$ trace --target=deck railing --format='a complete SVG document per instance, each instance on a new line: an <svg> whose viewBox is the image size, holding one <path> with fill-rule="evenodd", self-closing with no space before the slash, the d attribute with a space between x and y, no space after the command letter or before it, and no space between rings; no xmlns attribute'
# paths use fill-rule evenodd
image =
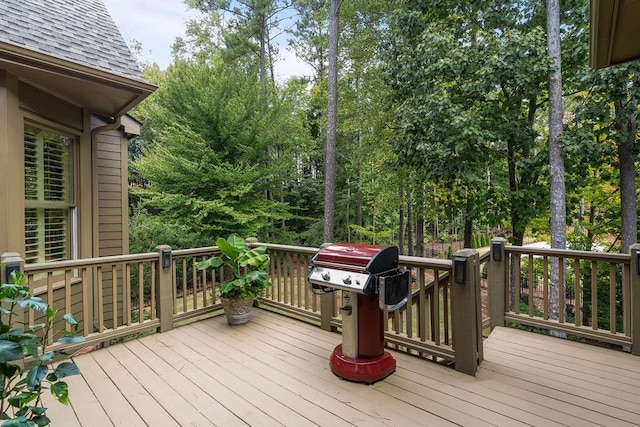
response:
<svg viewBox="0 0 640 427"><path fill-rule="evenodd" d="M496 326L511 323L573 336L581 340L612 344L627 349L631 348L634 354L640 354L640 350L636 344L640 343L640 312L638 252L640 245L632 246L630 254L618 254L524 247L506 245L504 239L493 239L492 244L492 257L489 269L489 284L491 325ZM557 309L553 309L552 282L556 283Z"/></svg>
<svg viewBox="0 0 640 427"><path fill-rule="evenodd" d="M109 342L130 335L156 329L170 329L174 323L194 317L208 314L220 309L220 305L215 299L216 277L210 272L198 271L194 264L216 253L217 247L172 251L167 247L159 247L157 252L25 265L15 253L4 254L2 262L10 261L23 267L32 294L41 298L59 312L59 319L68 312L74 314L80 324L78 333L86 339L85 345ZM32 324L42 321L32 309L25 312L25 322ZM60 319L54 329L61 327L71 327ZM50 344L55 342L52 329L48 338ZM163 257L163 251L167 248L170 255Z"/></svg>
<svg viewBox="0 0 640 427"><path fill-rule="evenodd" d="M450 281L451 261L401 256L399 265L410 270L412 296L406 306L396 312L386 314L386 332L385 337L391 346L421 355L430 355L438 359L455 360L451 337ZM331 328L340 328L342 320L339 309L342 301L342 291L338 290L323 297L313 294L305 282L312 256L317 252L316 248L297 247L260 243L267 246L272 259L270 275L274 278L272 287L268 289L262 301L268 306L319 325L324 324ZM323 305L323 299L328 300Z"/></svg>
<svg viewBox="0 0 640 427"><path fill-rule="evenodd" d="M464 281L455 280L454 261L400 256L400 266L409 270L411 279L411 296L406 306L395 312L385 314L385 337L387 346L436 361L454 362L459 369L473 374L482 357L481 330L489 319L481 308L489 305L491 326L510 323L557 331L584 339L615 344L640 354L640 331L640 287L639 244L632 248L631 255L537 249L509 246L499 239L492 241L492 254L466 250L456 252L456 259L463 261ZM110 342L128 335L172 329L178 322L222 313L216 291L224 276L224 271L198 271L195 264L218 252L216 247L172 251L169 247L159 246L155 252L50 263L23 266L33 294L52 304L61 314L73 313L80 321L80 331L89 344ZM265 244L272 258L269 272L273 285L259 298L262 306L332 330L340 330L342 291L322 296L314 295L305 283L311 258L318 248ZM560 310L558 319L552 319L550 301L551 264L557 260L566 267L560 270ZM39 320L33 312L25 312L25 321L33 324ZM480 292L485 276L489 283L487 292Z"/></svg>
<svg viewBox="0 0 640 427"><path fill-rule="evenodd" d="M79 322L79 332L87 341L87 345L112 340L147 329L156 328L159 324L158 311L155 299L145 301L135 296L144 293L145 282L149 283L155 295L155 273L158 269L158 253L139 254L25 265L24 270L32 294L41 298L62 315L71 312ZM26 319L30 324L37 320L33 311L29 310L26 314ZM49 336L49 343L53 343L53 336Z"/></svg>
<svg viewBox="0 0 640 427"><path fill-rule="evenodd" d="M400 256L399 264L410 271L411 283L411 297L406 306L397 311L385 314L385 339L388 346L437 361L453 362L458 361L457 367L474 373L481 356L479 341L482 320L477 310L480 293L476 286L479 282L480 259L475 253L468 254L469 284L458 284L459 298L453 300L452 261L417 257ZM331 330L340 330L342 321L339 308L342 302L342 291L338 290L322 296L313 294L305 282L312 257L319 249L260 243L253 244L267 246L272 259L270 274L273 279L273 285L260 300L268 307ZM459 330L458 336L473 335L474 339L465 340L459 339L454 347L455 325ZM459 362L461 352L470 354L468 365ZM453 316L457 306L461 319L456 323ZM473 312L473 322L465 321ZM482 262L487 261L484 255Z"/></svg>

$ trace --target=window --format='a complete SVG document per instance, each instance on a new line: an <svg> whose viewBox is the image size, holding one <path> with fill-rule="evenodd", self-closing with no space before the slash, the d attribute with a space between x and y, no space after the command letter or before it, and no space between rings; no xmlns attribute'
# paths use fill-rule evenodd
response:
<svg viewBox="0 0 640 427"><path fill-rule="evenodd" d="M75 258L75 246L76 210L73 179L75 138L70 136L38 128L32 125L25 125L24 134L25 204L25 263L39 263L66 260Z"/></svg>

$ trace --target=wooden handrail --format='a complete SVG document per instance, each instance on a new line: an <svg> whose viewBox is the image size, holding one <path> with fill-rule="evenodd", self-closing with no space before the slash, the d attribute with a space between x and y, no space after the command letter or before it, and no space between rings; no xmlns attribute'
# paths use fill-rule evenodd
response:
<svg viewBox="0 0 640 427"><path fill-rule="evenodd" d="M149 253L112 256L63 261L59 261L47 263L27 264L25 266L25 273L39 273L51 271L74 269L79 269L87 267L125 263L144 262L157 260L158 254L154 252Z"/></svg>
<svg viewBox="0 0 640 427"><path fill-rule="evenodd" d="M540 256L556 257L563 258L577 258L581 259L608 262L626 263L630 262L630 254L610 253L606 253L583 251L557 249L543 248L536 248L524 246L516 246L508 245L504 247L507 254L514 254Z"/></svg>
<svg viewBox="0 0 640 427"><path fill-rule="evenodd" d="M55 282L48 278L46 299L58 299L65 292L65 313L71 309L70 285L82 282L82 292L89 300L82 300L85 324L92 328L98 322L104 337L122 336L130 329L133 333L145 327L170 329L168 317L172 323L196 315L217 312L219 305L209 299L219 284L220 276L196 271L193 265L202 258L218 252L218 246L172 250L173 263L167 276L168 270L161 271L161 254L155 252L25 265L25 272L32 278L45 274L66 271L65 279ZM387 316L389 328L386 334L389 344L410 352L450 360L456 354L452 345L455 333L450 321L453 311L451 271L454 263L450 260L400 255L398 265L412 270L420 289L413 289L406 308ZM306 282L309 261L319 248L258 242L254 239L246 241L252 247L265 245L272 255L272 264L269 271L275 285L260 298L263 303L281 312L316 323L339 325L340 318L334 314L340 300L340 291L322 299L310 292ZM512 246L504 245L500 264L490 260L490 251L485 248L478 250L476 265L489 264L488 275L503 276L504 294L495 296L489 288L489 298L500 299L508 304L510 273L520 273L519 260L525 257L557 258L575 261L570 263L575 270L590 263L593 270L598 262L609 263L611 289L620 291L619 277L611 276L622 264L625 278L632 267L631 255ZM589 318L577 317L570 323L547 320L533 313L533 301L529 300L529 314L503 307L501 319L537 327L554 326L559 330L593 339L625 345L632 345L631 326L635 306L627 302L631 286L626 282L622 284L625 294L624 312L625 320L624 333L615 329L615 318L611 324L610 331L601 328L604 324L596 324L590 329L582 325L597 315L593 310ZM583 287L574 294L583 299L587 285L593 296L599 280L604 280L607 274L592 270L591 282L580 283L575 277L571 284ZM142 299L131 300L130 289L146 294L145 302L149 304L148 286L151 290L151 307L145 309ZM158 292L171 295L173 311L164 296L164 305L158 306ZM580 311L598 299L597 293L592 300L572 304ZM96 314L90 307L94 301L100 301L109 308L96 307ZM188 295L193 304L177 303L179 297ZM137 311L138 321L131 321L131 314L123 314L128 310ZM100 338L91 329L84 335L91 335L92 343ZM77 278L67 272L79 270ZM127 298L122 301L115 296L126 294ZM534 283L529 270L528 283ZM509 270L513 262L517 263L513 271ZM105 313L109 318L104 326ZM106 282L116 277L117 282ZM166 286L170 276L171 286Z"/></svg>

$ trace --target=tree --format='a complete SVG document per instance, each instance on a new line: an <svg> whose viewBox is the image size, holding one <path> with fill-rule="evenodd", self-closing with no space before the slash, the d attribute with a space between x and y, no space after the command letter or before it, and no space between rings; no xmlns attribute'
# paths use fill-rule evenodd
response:
<svg viewBox="0 0 640 427"><path fill-rule="evenodd" d="M535 127L547 73L544 33L539 24L540 7L533 2L480 2L468 3L403 0L392 17L387 76L395 95L397 131L392 143L401 160L407 162L433 183L443 183L453 188L464 207L466 245L470 246L472 219L485 209L486 193L507 187L514 244L521 244L527 224L538 212L544 193L539 184L543 149L535 149L541 144ZM508 187L487 182L488 171L495 169L497 173L490 175L498 177L504 164L508 172Z"/></svg>
<svg viewBox="0 0 640 427"><path fill-rule="evenodd" d="M560 32L560 9L559 0L547 0L547 41L548 51L551 62L549 72L549 146L551 217L551 247L556 248L566 249L566 205L565 201L564 160L562 148L560 144L560 137L563 126L563 108Z"/></svg>
<svg viewBox="0 0 640 427"><path fill-rule="evenodd" d="M560 142L560 136L562 132L563 124L561 56L560 23L560 9L559 0L547 0L547 40L548 52L551 62L549 72L549 154L550 176L550 212L551 244L552 248L566 249L566 210L564 173L565 173L563 152ZM552 319L557 319L559 312L559 297L558 293L559 269L563 267L557 257L552 259L549 313Z"/></svg>
<svg viewBox="0 0 640 427"><path fill-rule="evenodd" d="M316 84L327 78L327 54L329 41L328 26L328 19L330 7L329 0L307 0L294 2L294 7L298 14L298 18L294 28L288 30L292 37L289 40L289 45L296 54L296 56L312 67L315 72L313 79Z"/></svg>
<svg viewBox="0 0 640 427"><path fill-rule="evenodd" d="M292 7L293 0L185 0L186 4L193 8L209 14L216 15L227 13L232 16L227 22L227 28L222 35L226 45L226 59L232 61L248 54L254 55L258 58L260 82L266 82L269 76L271 81L275 81L273 65L277 51L273 43L274 38L279 35L279 24L284 18L280 16L282 12Z"/></svg>
<svg viewBox="0 0 640 427"><path fill-rule="evenodd" d="M170 67L163 84L155 94L152 104L148 108L142 137L146 142L144 154L134 165L149 184L146 189L134 188L132 192L140 197L150 213L163 216L165 222L182 224L198 234L204 243L221 234L237 233L246 236L268 231L266 218L285 219L291 217L290 208L283 202L264 199L264 189L273 188L282 179L281 170L291 170L293 159L290 155L280 157L289 161L285 168L279 161L263 162L267 146L279 147L281 143L280 135L289 133L294 144L297 131L291 117L292 106L285 100L269 95L274 106L268 110L256 109L255 105L263 105L263 91L255 89L261 87L255 70L241 63L230 65L217 58L211 64L195 61L179 61Z"/></svg>
<svg viewBox="0 0 640 427"><path fill-rule="evenodd" d="M617 176L603 175L619 193L620 206L616 216L619 220L614 220L614 224L619 224L618 228L610 231L616 234L620 243L620 251L626 253L630 245L638 240L637 211L637 200L635 158L634 150L638 131L637 126L638 102L640 87L637 83L637 79L640 74L640 66L637 62L612 67L596 71L589 71L583 74L584 90L580 97L580 103L576 109L576 121L582 124L575 127L574 134L582 136L585 140L592 140L604 148L603 155L607 157L604 162L610 165L617 165Z"/></svg>
<svg viewBox="0 0 640 427"><path fill-rule="evenodd" d="M331 0L330 5L329 45L328 60L329 64L328 69L328 92L327 137L324 153L325 159L325 181L324 238L324 242L333 242L334 236L335 220L334 222L335 212L337 163L336 156L338 87L338 63L339 25L339 11L342 0Z"/></svg>
<svg viewBox="0 0 640 427"><path fill-rule="evenodd" d="M637 132L638 98L636 93L637 89L636 78L628 81L624 80L620 82L619 91L614 98L615 126L618 135L616 139L618 150L620 181L622 227L621 232L621 253L628 253L630 246L638 241L636 179L634 148Z"/></svg>

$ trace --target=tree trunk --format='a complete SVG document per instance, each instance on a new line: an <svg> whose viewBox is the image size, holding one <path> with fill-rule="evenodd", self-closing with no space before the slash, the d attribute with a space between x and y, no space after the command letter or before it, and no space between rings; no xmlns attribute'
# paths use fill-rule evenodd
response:
<svg viewBox="0 0 640 427"><path fill-rule="evenodd" d="M359 184L357 190L357 211L356 213L357 217L356 221L361 230L363 226L363 206L362 189L361 185L362 181L362 175L360 171L358 180ZM363 237L362 233L358 230L357 239L358 241L362 241Z"/></svg>
<svg viewBox="0 0 640 427"><path fill-rule="evenodd" d="M405 211L401 205L399 212L399 228L398 239L399 253L403 256L405 253L405 235L406 229L405 231L406 226L405 221ZM399 188L400 201L404 199L405 190L403 183L401 182Z"/></svg>
<svg viewBox="0 0 640 427"><path fill-rule="evenodd" d="M468 213L465 214L464 223L464 248L472 248L473 225L473 220L469 215Z"/></svg>
<svg viewBox="0 0 640 427"><path fill-rule="evenodd" d="M416 231L416 251L415 255L422 257L425 255L424 246L424 238L425 220L422 214L417 218Z"/></svg>
<svg viewBox="0 0 640 427"><path fill-rule="evenodd" d="M413 215L412 202L411 191L410 189L407 205L407 214L408 236L408 255L413 257L414 253L414 236L413 229L414 231L413 224Z"/></svg>
<svg viewBox="0 0 640 427"><path fill-rule="evenodd" d="M636 243L638 231L637 222L637 208L635 180L635 169L633 148L637 126L637 100L633 99L628 101L633 108L626 108L622 100L618 99L614 101L616 120L616 129L619 134L624 136L618 144L618 149L620 180L621 214L622 225L621 236L621 253L628 253L630 245ZM623 93L627 93L625 84Z"/></svg>
<svg viewBox="0 0 640 427"><path fill-rule="evenodd" d="M266 68L267 46L267 41L265 40L267 36L265 26L266 28L266 18L262 13L257 17L260 28L259 45L260 45L259 62L260 69L259 72L260 82L264 84L266 82L267 74Z"/></svg>
<svg viewBox="0 0 640 427"><path fill-rule="evenodd" d="M551 248L566 249L566 210L563 150L558 140L562 132L563 122L561 63L560 28L560 11L559 0L547 0L547 41L548 53L551 59L551 64L549 72L549 153L550 175L550 212ZM563 267L557 258L552 258L549 303L549 317L555 321L559 316L559 297L558 293L559 285L559 270Z"/></svg>
<svg viewBox="0 0 640 427"><path fill-rule="evenodd" d="M336 149L337 131L337 101L338 95L337 62L339 30L339 9L341 0L331 0L330 7L329 49L328 92L327 137L325 148L325 196L324 219L324 242L333 242L334 238L337 167Z"/></svg>
<svg viewBox="0 0 640 427"><path fill-rule="evenodd" d="M513 240L513 244L517 246L522 246L524 235L524 229L522 228L520 216L518 212L517 205L514 199L514 196L518 190L515 161L515 148L513 143L509 141L507 144L508 156L507 162L508 163L509 186L511 197L511 217Z"/></svg>
<svg viewBox="0 0 640 427"><path fill-rule="evenodd" d="M363 184L362 179L362 168L358 168L357 203L357 224L360 230L362 229L363 225L363 218L362 195L362 188ZM360 121L358 124L357 138L358 146L358 152L361 152L362 148L362 124ZM359 100L360 92L360 75L358 74L355 80L356 92L356 96ZM362 241L363 237L361 231L358 231L358 242Z"/></svg>

